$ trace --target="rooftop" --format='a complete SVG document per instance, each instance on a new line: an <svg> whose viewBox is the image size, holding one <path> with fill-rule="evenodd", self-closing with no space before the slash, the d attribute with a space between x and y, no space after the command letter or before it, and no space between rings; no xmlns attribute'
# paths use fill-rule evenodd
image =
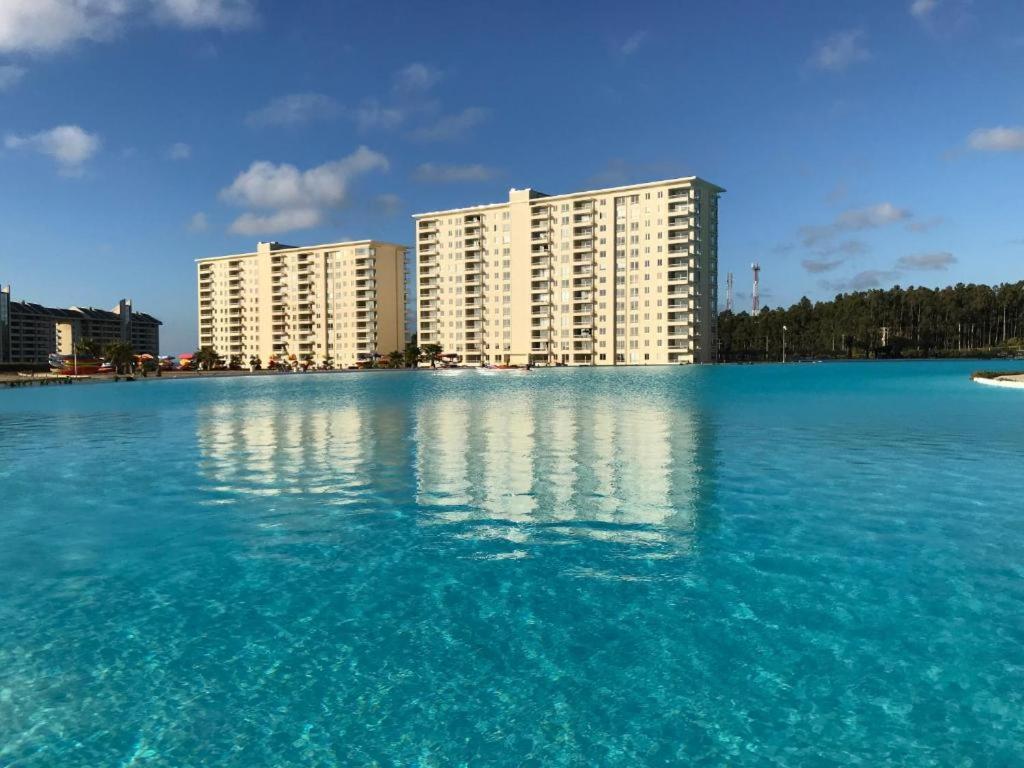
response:
<svg viewBox="0 0 1024 768"><path fill-rule="evenodd" d="M680 184L699 184L710 188L719 193L725 192L725 189L696 176L688 176L613 187L550 195L525 188L521 189L511 188L510 194L514 192L531 192L530 201L546 201L598 195L675 183ZM411 217L416 219L458 212L469 212L504 207L510 204L507 202L485 204L440 210L416 214Z"/></svg>
<svg viewBox="0 0 1024 768"><path fill-rule="evenodd" d="M399 248L410 248L406 245L371 239L334 242L313 245L295 246L283 245L276 243L261 243L257 245L267 245L270 253L277 254L313 251L328 248L339 248L359 245L392 246ZM195 259L195 263L253 257L259 255L261 251L257 250L250 252L217 256L202 257Z"/></svg>

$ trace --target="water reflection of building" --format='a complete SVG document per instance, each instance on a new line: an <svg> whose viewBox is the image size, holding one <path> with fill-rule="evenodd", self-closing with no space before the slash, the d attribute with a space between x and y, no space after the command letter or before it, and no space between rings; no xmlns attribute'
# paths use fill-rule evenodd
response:
<svg viewBox="0 0 1024 768"><path fill-rule="evenodd" d="M497 538L515 541L583 538L687 548L698 523L698 510L707 508L710 434L698 406L682 398L655 392L642 399L560 391L556 397L544 389L496 387L484 392L459 386L429 387L416 399L386 399L369 390L317 399L279 397L215 402L201 408L198 421L200 470L209 490L228 501L284 496L289 504L281 509L354 507L377 511L413 506L416 525L452 526L450 534L458 539ZM302 382L270 382L268 386L302 386Z"/></svg>
<svg viewBox="0 0 1024 768"><path fill-rule="evenodd" d="M403 408L374 406L355 397L341 404L323 404L297 399L292 405L276 400L234 400L212 403L200 409L197 426L201 474L209 483L208 489L241 497L290 495L336 504L362 503L381 494L393 494L396 498L407 491L409 464L407 454L407 419Z"/></svg>
<svg viewBox="0 0 1024 768"><path fill-rule="evenodd" d="M493 526L531 523L565 535L610 538L663 540L670 535L692 532L705 479L701 474L702 433L696 410L666 398L651 398L639 404L625 404L611 397L578 396L553 400L532 392L482 397L449 398L441 402L422 401L415 409L414 441L417 501L428 522L474 522L490 527L482 535L493 535Z"/></svg>

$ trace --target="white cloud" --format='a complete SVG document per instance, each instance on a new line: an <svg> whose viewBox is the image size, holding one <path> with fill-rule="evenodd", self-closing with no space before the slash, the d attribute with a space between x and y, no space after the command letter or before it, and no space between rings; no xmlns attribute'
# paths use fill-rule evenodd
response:
<svg viewBox="0 0 1024 768"><path fill-rule="evenodd" d="M824 259L804 259L801 263L804 269L808 272L817 274L834 270L841 266L845 263L845 259L826 260Z"/></svg>
<svg viewBox="0 0 1024 768"><path fill-rule="evenodd" d="M121 20L128 11L128 0L4 0L0 5L0 51L21 51L34 52L53 51L79 40L100 40L109 39L119 30Z"/></svg>
<svg viewBox="0 0 1024 768"><path fill-rule="evenodd" d="M943 225L946 221L945 217L941 216L934 216L930 218L913 221L907 224L908 229L915 232L926 232Z"/></svg>
<svg viewBox="0 0 1024 768"><path fill-rule="evenodd" d="M236 177L232 184L220 192L223 200L240 206L273 211L269 214L259 215L247 211L232 226L232 231L247 234L282 232L316 226L322 220L324 209L339 207L346 202L351 181L357 176L376 170L387 171L389 164L386 157L362 145L347 157L303 171L290 164L277 165L266 161L257 161Z"/></svg>
<svg viewBox="0 0 1024 768"><path fill-rule="evenodd" d="M100 150L101 142L98 136L87 132L78 126L72 125L64 125L32 135L23 137L11 134L5 138L5 146L9 149L29 149L56 159L62 175L75 176L81 174L83 165Z"/></svg>
<svg viewBox="0 0 1024 768"><path fill-rule="evenodd" d="M16 65L0 65L0 92L10 89L17 85L27 72L26 68Z"/></svg>
<svg viewBox="0 0 1024 768"><path fill-rule="evenodd" d="M188 28L237 28L250 23L256 18L251 0L1 0L0 5L0 52L54 52L80 41L105 41L114 38L129 20L152 20Z"/></svg>
<svg viewBox="0 0 1024 768"><path fill-rule="evenodd" d="M819 44L811 58L811 64L822 70L838 72L843 71L853 64L870 58L870 54L863 43L864 35L863 30L849 30L835 33Z"/></svg>
<svg viewBox="0 0 1024 768"><path fill-rule="evenodd" d="M880 227L890 223L901 221L910 218L912 214L908 210L897 207L889 202L885 202L863 208L846 211L838 217L836 222L841 228L857 230Z"/></svg>
<svg viewBox="0 0 1024 768"><path fill-rule="evenodd" d="M842 213L831 224L820 226L804 226L800 231L803 244L807 247L829 248L826 244L838 235L847 232L879 228L894 223L910 219L913 214L888 202L885 202L863 208L849 210Z"/></svg>
<svg viewBox="0 0 1024 768"><path fill-rule="evenodd" d="M377 211L384 215L391 216L398 213L402 204L401 198L397 194L391 193L385 193L377 196L374 201L374 206Z"/></svg>
<svg viewBox="0 0 1024 768"><path fill-rule="evenodd" d="M251 0L155 0L155 13L158 18L187 28L209 28L232 29L244 27L253 23L257 17Z"/></svg>
<svg viewBox="0 0 1024 768"><path fill-rule="evenodd" d="M1001 126L993 128L975 130L968 138L968 145L971 149L979 151L1019 151L1024 150L1024 127L1006 127Z"/></svg>
<svg viewBox="0 0 1024 768"><path fill-rule="evenodd" d="M906 256L902 257L897 261L896 265L897 269L919 270L942 271L948 269L951 265L956 263L957 259L950 252L933 252Z"/></svg>
<svg viewBox="0 0 1024 768"><path fill-rule="evenodd" d="M294 93L276 99L260 109L249 113L246 118L246 123L253 127L277 125L297 125L320 119L327 119L337 116L341 111L340 106L332 97L317 93Z"/></svg>
<svg viewBox="0 0 1024 768"><path fill-rule="evenodd" d="M190 217L187 227L188 231L196 233L206 231L209 226L207 215L203 212L197 212Z"/></svg>
<svg viewBox="0 0 1024 768"><path fill-rule="evenodd" d="M470 130L486 120L488 116L488 110L478 107L469 107L456 114L443 116L429 125L420 128L414 132L414 138L425 141L442 141L458 139L467 134Z"/></svg>
<svg viewBox="0 0 1024 768"><path fill-rule="evenodd" d="M910 5L909 10L912 16L919 19L925 19L931 15L938 5L938 0L913 0Z"/></svg>
<svg viewBox="0 0 1024 768"><path fill-rule="evenodd" d="M845 280L833 281L823 281L821 284L823 288L837 292L862 291L891 285L902 276L899 271L874 269L860 272Z"/></svg>
<svg viewBox="0 0 1024 768"><path fill-rule="evenodd" d="M177 142L168 149L168 158L175 160L183 160L191 158L191 146L182 142Z"/></svg>
<svg viewBox="0 0 1024 768"><path fill-rule="evenodd" d="M354 111L354 115L358 129L362 131L367 131L377 129L389 130L398 127L407 117L406 110L400 107L383 105L375 99L369 99Z"/></svg>
<svg viewBox="0 0 1024 768"><path fill-rule="evenodd" d="M395 88L400 91L405 91L409 92L418 91L422 92L430 89L440 81L443 75L441 71L428 65L415 61L395 74Z"/></svg>
<svg viewBox="0 0 1024 768"><path fill-rule="evenodd" d="M620 43L616 43L614 47L615 52L621 56L625 57L631 55L637 51L645 40L648 34L647 31L641 30L633 33Z"/></svg>
<svg viewBox="0 0 1024 768"><path fill-rule="evenodd" d="M322 213L316 209L290 209L278 211L267 215L259 215L248 212L238 217L231 225L230 229L232 233L251 236L282 233L290 231L311 228L320 224L322 220Z"/></svg>
<svg viewBox="0 0 1024 768"><path fill-rule="evenodd" d="M426 182L461 182L484 181L494 177L496 170L481 164L451 165L447 164L440 164L428 162L420 165L414 173L414 177L417 181Z"/></svg>

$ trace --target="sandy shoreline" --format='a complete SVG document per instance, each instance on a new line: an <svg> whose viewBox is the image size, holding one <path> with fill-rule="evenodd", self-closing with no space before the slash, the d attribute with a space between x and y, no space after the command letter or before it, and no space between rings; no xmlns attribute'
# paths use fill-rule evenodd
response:
<svg viewBox="0 0 1024 768"><path fill-rule="evenodd" d="M973 381L989 386L1017 389L1024 389L1024 373L1018 374L1010 374L992 378L982 377L974 377Z"/></svg>

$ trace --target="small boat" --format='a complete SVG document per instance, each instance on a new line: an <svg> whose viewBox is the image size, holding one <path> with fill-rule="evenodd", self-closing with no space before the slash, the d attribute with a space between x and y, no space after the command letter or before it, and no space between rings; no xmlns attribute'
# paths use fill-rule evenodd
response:
<svg viewBox="0 0 1024 768"><path fill-rule="evenodd" d="M49 359L49 364L52 372L62 375L88 375L97 374L103 362L95 357L84 355L70 355L50 354Z"/></svg>

